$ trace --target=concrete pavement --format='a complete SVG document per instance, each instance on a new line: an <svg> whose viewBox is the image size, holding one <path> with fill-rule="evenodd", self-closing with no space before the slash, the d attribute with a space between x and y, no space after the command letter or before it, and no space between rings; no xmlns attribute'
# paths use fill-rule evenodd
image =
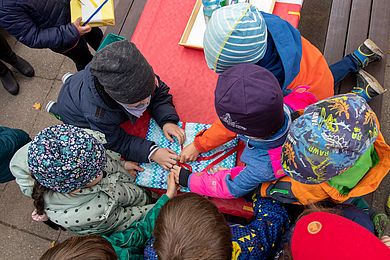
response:
<svg viewBox="0 0 390 260"><path fill-rule="evenodd" d="M26 78L19 74L15 73L21 87L20 95L16 96L11 96L0 86L0 125L4 125L23 129L33 136L47 126L60 123L46 112L34 110L32 107L35 102L41 103L43 107L50 100L56 100L61 86L61 76L67 71L76 72L75 66L69 59L48 50L38 50L30 49L12 39L9 40L16 52L30 62L36 70L36 78ZM16 182L9 183L0 185L0 201L1 205L0 216L0 252L0 259L37 259L50 246L50 242L58 237L62 240L70 235L65 231L60 234L41 223L37 223L31 220L31 213L33 209L32 201L21 194ZM327 18L327 13L329 5L328 1L312 1L317 3L316 8L303 17L302 21L306 25L303 30L303 34L313 41L317 46L321 47L323 35L322 31L327 28L323 21ZM387 141L390 141L390 115L389 92L385 96L382 111L382 130ZM381 211L390 185L390 178L387 178L381 186L380 190L374 194L374 207ZM386 82L385 87L390 90L390 61L387 66ZM314 27L307 26L307 24L318 24Z"/></svg>

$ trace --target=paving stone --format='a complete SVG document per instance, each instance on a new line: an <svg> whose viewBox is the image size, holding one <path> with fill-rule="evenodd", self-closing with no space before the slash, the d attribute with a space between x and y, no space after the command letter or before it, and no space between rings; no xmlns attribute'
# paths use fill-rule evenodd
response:
<svg viewBox="0 0 390 260"><path fill-rule="evenodd" d="M27 259L37 259L51 246L49 241L27 233L0 224L0 241L1 239L0 248L0 253L1 251L0 259L24 260Z"/></svg>
<svg viewBox="0 0 390 260"><path fill-rule="evenodd" d="M59 93L62 86L62 82L59 80L53 80L51 89L49 91L42 104L42 109L39 111L37 111L37 115L32 128L30 132L32 136L36 136L35 135L46 127L58 124L62 124L62 122L57 119L53 116L47 112L45 111L45 107L48 102L51 101L56 101Z"/></svg>
<svg viewBox="0 0 390 260"><path fill-rule="evenodd" d="M63 62L65 58L63 55L53 52L48 49L33 49L26 46L19 42L15 46L14 51L19 55L28 61L34 67L35 71L37 77L41 77L47 79L55 79Z"/></svg>
<svg viewBox="0 0 390 260"><path fill-rule="evenodd" d="M26 78L20 75L16 76L20 86L20 93L16 96L10 95L1 85L0 90L0 125L5 125L10 127L23 129L30 134L33 128L34 121L40 112L32 108L35 102L41 103L43 107L44 101L50 90L54 81L37 77L31 78Z"/></svg>
<svg viewBox="0 0 390 260"><path fill-rule="evenodd" d="M33 203L32 199L22 194L19 187L14 180L13 182L9 182L4 191L0 193L0 201L1 205L7 205L0 212L0 222L5 223L12 226L16 226L19 230L24 230L42 237L48 240L55 240L60 232L52 229L43 223L32 221L31 214L34 209ZM62 234L60 238L61 241L71 236L71 234L67 232L61 232Z"/></svg>

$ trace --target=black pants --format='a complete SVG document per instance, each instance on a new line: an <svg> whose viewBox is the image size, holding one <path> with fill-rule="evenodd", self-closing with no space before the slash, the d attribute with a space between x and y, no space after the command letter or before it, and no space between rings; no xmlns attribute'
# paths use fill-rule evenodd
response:
<svg viewBox="0 0 390 260"><path fill-rule="evenodd" d="M73 60L76 65L78 71L83 70L87 64L91 61L93 57L90 51L89 52L88 44L95 50L97 50L103 38L103 33L100 28L96 27L94 27L90 32L81 37L78 43L75 47L68 51L62 54L68 57Z"/></svg>
<svg viewBox="0 0 390 260"><path fill-rule="evenodd" d="M12 50L4 36L0 34L0 59L8 63L11 63L16 60L16 55ZM7 66L2 62L0 61L0 76L5 75L8 70Z"/></svg>

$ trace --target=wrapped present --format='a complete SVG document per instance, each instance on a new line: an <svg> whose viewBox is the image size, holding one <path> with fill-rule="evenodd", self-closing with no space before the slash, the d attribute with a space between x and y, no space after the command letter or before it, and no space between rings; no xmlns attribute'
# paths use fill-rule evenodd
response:
<svg viewBox="0 0 390 260"><path fill-rule="evenodd" d="M209 152L201 154L195 162L188 163L180 165L194 172L206 171L212 168L217 167L231 168L235 166L236 162L236 156L238 148L238 140L235 139ZM180 153L182 148L193 142L197 133L210 127L211 125L195 123L185 123L179 122L179 126L185 130L186 140L182 146L177 142L170 142L165 136L162 130L158 125L155 120L151 119L146 138L148 140L154 141L159 147L170 148L178 154ZM145 169L143 172L139 172L136 181L137 185L150 188L163 189L167 189L167 183L166 183L169 172L156 163L144 163L139 165ZM187 188L181 188L181 191L188 192Z"/></svg>
<svg viewBox="0 0 390 260"><path fill-rule="evenodd" d="M114 0L71 0L70 4L71 8L71 18L72 22L76 21L78 17L82 17L82 26L87 24L93 27L115 25L114 4Z"/></svg>

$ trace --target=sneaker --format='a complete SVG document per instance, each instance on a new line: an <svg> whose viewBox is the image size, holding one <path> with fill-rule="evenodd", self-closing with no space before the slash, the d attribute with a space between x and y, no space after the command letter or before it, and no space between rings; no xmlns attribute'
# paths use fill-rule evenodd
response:
<svg viewBox="0 0 390 260"><path fill-rule="evenodd" d="M22 74L27 77L33 77L35 74L34 68L25 60L22 58L16 55L16 59L12 62L10 64L17 70Z"/></svg>
<svg viewBox="0 0 390 260"><path fill-rule="evenodd" d="M358 62L360 68L364 68L367 67L370 62L379 61L384 57L384 53L383 52L372 40L368 39L366 39L358 48L358 49L353 52L352 55L354 59Z"/></svg>
<svg viewBox="0 0 390 260"><path fill-rule="evenodd" d="M49 101L46 106L45 108L46 112L50 113L50 111L51 107L57 102L51 101Z"/></svg>
<svg viewBox="0 0 390 260"><path fill-rule="evenodd" d="M380 95L386 92L386 88L385 90L378 81L371 75L363 70L359 70L357 74L357 86L354 87L351 92L356 94L364 98L367 102L369 101L376 96Z"/></svg>
<svg viewBox="0 0 390 260"><path fill-rule="evenodd" d="M0 81L1 81L3 86L9 93L13 95L17 95L19 92L19 85L14 76L12 72L13 71L7 70L7 72L2 76L0 76Z"/></svg>
<svg viewBox="0 0 390 260"><path fill-rule="evenodd" d="M62 79L63 85L69 77L73 76L73 74L69 72L65 73L62 77Z"/></svg>

